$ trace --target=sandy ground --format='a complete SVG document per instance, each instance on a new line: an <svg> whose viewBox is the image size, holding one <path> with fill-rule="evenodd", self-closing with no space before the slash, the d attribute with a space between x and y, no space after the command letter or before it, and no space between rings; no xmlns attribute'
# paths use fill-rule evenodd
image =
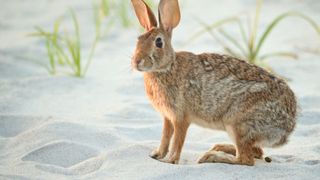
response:
<svg viewBox="0 0 320 180"><path fill-rule="evenodd" d="M64 14L70 6L76 10L81 24L91 25L91 2L83 0L63 1L35 0L31 1L13 0L9 1L1 0L0 13L0 179L259 179L320 179L320 57L304 52L300 48L319 48L319 37L303 22L293 18L280 25L264 48L265 52L280 49L297 51L300 57L298 61L275 59L269 62L276 72L290 79L289 83L299 99L300 111L297 127L287 145L276 149L265 149L265 154L273 158L273 163L267 163L258 159L254 167L223 164L196 164L197 158L215 143L230 142L228 136L223 132L205 129L195 126L190 128L182 154L180 165L165 164L150 158L148 154L158 145L161 133L162 123L160 115L153 110L144 94L142 74L130 71L130 60L138 33L135 29L123 30L116 26L111 32L99 45L93 62L86 77L79 79L63 75L50 76L38 63L48 62L43 42L25 35L33 31L34 24L50 28L55 18ZM181 46L199 26L195 16L209 23L220 18L236 13L254 9L254 0L232 0L220 1L204 0L200 1L183 0L182 5L182 22L175 32L173 43L178 50L189 50L194 52L217 51L222 49L208 36L204 36L186 47ZM270 0L265 3L260 27L264 27L273 17L286 10L298 10L311 16L319 22L320 18L320 2L316 0ZM85 41L83 48L88 49L92 30L81 31Z"/></svg>

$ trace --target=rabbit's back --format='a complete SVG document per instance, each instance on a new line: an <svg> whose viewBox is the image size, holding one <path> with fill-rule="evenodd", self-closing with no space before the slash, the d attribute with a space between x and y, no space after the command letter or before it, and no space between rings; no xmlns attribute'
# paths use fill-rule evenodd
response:
<svg viewBox="0 0 320 180"><path fill-rule="evenodd" d="M245 130L247 136L253 137L257 135L265 137L268 141L263 141L264 145L271 146L280 145L286 142L286 138L293 130L295 126L296 116L296 100L294 94L285 82L257 66L249 64L244 61L226 55L212 54L202 54L195 56L188 54L193 59L187 59L183 56L181 61L184 63L189 62L191 66L197 68L191 68L185 79L189 81L185 87L185 106L188 107L188 111L193 113L194 122L202 125L220 129L226 128L229 124L233 126L237 124ZM278 134L277 139L275 134Z"/></svg>
<svg viewBox="0 0 320 180"><path fill-rule="evenodd" d="M180 73L187 75L179 81L185 80L184 85L185 90L183 90L185 99L188 100L187 104L193 104L192 108L199 108L194 112L201 112L201 114L208 114L212 117L213 112L218 119L225 115L227 110L231 111L234 106L238 112L242 108L247 109L261 101L268 101L277 100L282 96L295 99L293 93L284 81L274 76L263 69L254 65L249 64L244 61L226 55L210 54L205 54L195 55L189 54L184 58L185 54L179 61L179 52L176 60L182 64L189 64L190 68L178 68ZM189 67L185 65L178 65L178 67ZM296 103L290 104L289 102L288 106L294 106ZM180 72L186 70L188 71L184 73ZM290 110L295 110L295 106Z"/></svg>

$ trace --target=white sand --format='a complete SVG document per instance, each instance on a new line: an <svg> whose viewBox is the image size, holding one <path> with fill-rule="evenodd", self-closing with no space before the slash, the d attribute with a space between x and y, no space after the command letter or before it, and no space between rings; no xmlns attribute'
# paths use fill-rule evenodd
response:
<svg viewBox="0 0 320 180"><path fill-rule="evenodd" d="M298 61L276 59L270 62L276 72L291 79L289 83L299 99L301 110L296 129L287 145L277 149L265 149L265 154L272 157L273 163L267 163L261 160L253 167L223 164L196 164L196 159L215 143L230 142L228 136L223 132L209 130L194 126L190 128L182 154L180 165L165 164L150 158L148 154L159 144L162 126L161 117L151 107L144 93L142 74L130 71L130 60L138 33L135 29L127 30L113 29L109 37L100 44L86 78L80 79L61 75L49 76L45 70L33 62L48 62L42 41L24 36L33 30L34 24L51 28L54 19L65 13L68 7L74 7L82 24L91 22L91 1L80 0L66 1L60 0L50 1L38 0L28 1L12 0L8 1L0 0L0 12L0 179L206 179L320 179L320 57L297 50L304 47L319 48L319 37L303 22L293 18L285 22L274 32L264 48L266 52L279 49L295 51L301 55ZM232 0L220 1L204 0L199 1L183 0L182 21L174 36L174 43L177 49L182 49L180 45L186 40L197 26L196 16L209 23L210 22L235 13L254 9L254 0ZM295 9L310 15L319 22L320 18L320 3L316 0L270 0L264 5L261 27L263 27L276 15L286 10ZM183 49L196 52L211 51L220 51L219 46L207 36L203 37ZM90 43L92 29L82 33L85 40ZM88 47L89 43L85 43L83 47Z"/></svg>

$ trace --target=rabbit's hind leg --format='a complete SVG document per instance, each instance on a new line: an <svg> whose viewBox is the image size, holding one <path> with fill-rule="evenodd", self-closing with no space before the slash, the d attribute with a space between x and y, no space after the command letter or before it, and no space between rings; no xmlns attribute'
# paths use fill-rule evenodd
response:
<svg viewBox="0 0 320 180"><path fill-rule="evenodd" d="M234 156L236 155L236 149L234 145L230 144L215 144L217 145L213 145L215 146L208 151L220 151L224 152L228 154L230 154Z"/></svg>
<svg viewBox="0 0 320 180"><path fill-rule="evenodd" d="M261 158L262 156L262 149L257 147L255 147L256 141L252 138L246 138L246 136L245 136L247 132L239 130L235 130L231 127L228 132L232 137L232 138L235 142L236 147L234 147L236 151L235 156L230 153L231 154L229 154L224 151L232 152L234 150L229 150L233 147L229 145L227 146L216 146L210 151L206 153L200 158L198 162L201 163L209 162L224 163L234 164L249 165L251 166L254 165L254 158L256 157ZM218 150L223 150L221 151L216 151Z"/></svg>
<svg viewBox="0 0 320 180"><path fill-rule="evenodd" d="M262 159L263 157L263 152L262 148L258 147L253 147L253 153L255 158L258 159Z"/></svg>
<svg viewBox="0 0 320 180"><path fill-rule="evenodd" d="M227 152L213 150L206 152L198 161L198 163L223 163L236 164L253 166L254 164L254 152L253 150L254 148L251 143L248 143L237 146L237 149L236 156L226 153Z"/></svg>
<svg viewBox="0 0 320 180"><path fill-rule="evenodd" d="M238 159L234 156L230 154L226 153L222 151L218 151L213 150L206 152L198 161L198 163L223 163L236 164L237 160Z"/></svg>
<svg viewBox="0 0 320 180"><path fill-rule="evenodd" d="M230 144L215 144L217 145L213 145L215 146L208 151L222 151L228 154L230 154L236 156L236 149L234 145ZM263 151L262 148L258 147L253 147L253 151L254 157L258 159L262 159L263 155Z"/></svg>

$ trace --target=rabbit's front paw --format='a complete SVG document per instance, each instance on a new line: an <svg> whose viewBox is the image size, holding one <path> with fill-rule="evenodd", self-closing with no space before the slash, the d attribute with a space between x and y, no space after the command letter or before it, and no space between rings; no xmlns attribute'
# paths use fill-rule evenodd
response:
<svg viewBox="0 0 320 180"><path fill-rule="evenodd" d="M150 155L151 158L159 160L159 159L163 159L166 155L166 152L162 152L157 149L156 149L152 151Z"/></svg>
<svg viewBox="0 0 320 180"><path fill-rule="evenodd" d="M232 163L233 160L234 162L234 156L231 155L221 151L217 151L211 150L213 151L206 152L200 159L199 157L198 163Z"/></svg>
<svg viewBox="0 0 320 180"><path fill-rule="evenodd" d="M179 163L179 159L173 158L168 158L170 159L165 159L159 160L162 162L172 164L178 164Z"/></svg>

